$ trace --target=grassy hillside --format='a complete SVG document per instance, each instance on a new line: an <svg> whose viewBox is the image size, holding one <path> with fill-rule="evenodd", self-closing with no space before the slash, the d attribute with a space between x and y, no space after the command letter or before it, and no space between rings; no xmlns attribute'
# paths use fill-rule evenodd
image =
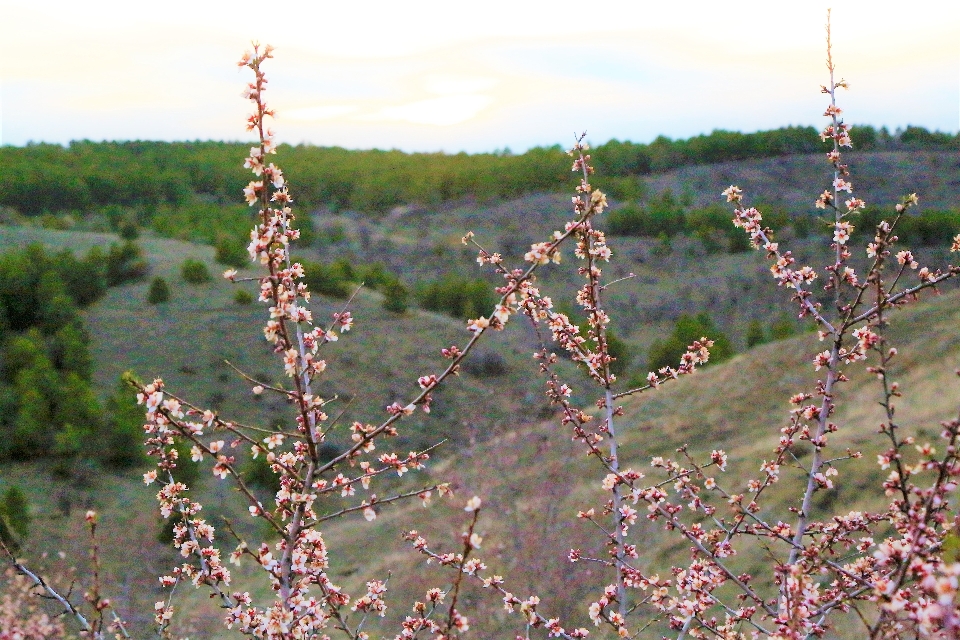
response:
<svg viewBox="0 0 960 640"><path fill-rule="evenodd" d="M250 387L223 359L258 379L275 384L285 383L278 362L260 333L266 314L263 304L237 305L232 298L237 287L255 289L256 283L234 284L218 278L198 286L181 281L180 264L188 258L204 261L213 273L219 272L210 247L148 236L140 240L152 269L147 280L110 289L105 297L83 313L91 334L96 386L104 395L115 389L120 373L131 369L144 379L162 376L173 393L244 423L264 426L293 419L284 403L268 396L254 396ZM89 476L67 483L52 477L45 464L8 465L0 469L0 492L10 484L20 486L28 495L34 510L33 536L25 551L29 557L46 556L45 564L56 574L71 570L56 557L62 550L71 563L87 557L82 511L93 507L104 513L104 539L136 541L132 564L129 548L109 544L104 550L108 579L122 588L114 598L138 625L148 625L157 592L156 576L177 562L173 553L156 540L160 525L152 490L140 483L138 474ZM363 289L350 307L357 321L353 329L321 352L330 365L317 391L326 398L336 397L331 415L344 411L343 423L383 420L386 405L398 400L405 403L417 388L416 377L445 367L439 348L464 341L468 334L463 321L421 311L393 314L382 310L380 294ZM436 395L429 417L421 412L405 422L393 444L401 453L447 440L446 449L466 447L524 423L532 423L549 408L536 380L528 379L530 356L538 344L534 335L519 322L506 331L490 335L490 340L476 352L480 357L498 352L503 372L472 374L470 366ZM115 235L0 226L0 250L38 243L56 251L65 247L82 253L118 241ZM199 488L209 518L246 511L223 485L205 477ZM171 301L152 306L146 303L148 280L160 275L173 285ZM311 306L320 321L343 308L343 303L315 296ZM342 430L333 432L328 440L337 448L350 438Z"/></svg>
<svg viewBox="0 0 960 640"><path fill-rule="evenodd" d="M514 594L526 596L536 588L544 609L584 625L584 604L607 580L588 566L569 564L565 558L570 546L596 551L597 536L573 515L602 499L598 471L551 416L530 356L538 344L532 332L518 321L505 333L488 336L482 351L502 353L505 374L488 378L466 374L438 394L429 418L418 413L403 425L399 451L449 439L426 473L405 475L404 482L451 481L461 501L474 493L484 498L482 558L496 571L504 573ZM140 238L154 275L163 276L174 288L170 303L145 304L149 280L112 289L84 314L93 339L97 386L106 394L128 368L146 379L162 375L171 391L232 418L259 425L290 419L287 406L266 396L256 397L223 359L254 376L276 384L284 379L260 332L264 307L234 303L235 285L219 279L195 286L180 280L183 259L200 259L218 274L211 247L146 235ZM626 404L620 423L626 463L646 468L651 455L667 455L685 443L696 454L719 446L731 452L731 479L752 476L772 449L787 416L789 394L809 388L815 377L809 362L821 345L808 333L790 340L767 344ZM648 344L666 334L680 313L707 310L742 351L745 323L792 315L759 253L711 254L694 238L676 237L665 247L655 239L613 238L610 244L621 259L605 273L611 279L637 273L608 292L616 330L634 350L633 369L640 369ZM101 511L103 537L122 541L103 548L107 582L117 586L110 596L139 629L147 631L160 592L155 578L177 562L177 555L156 540L159 525L153 493L134 476L102 476L74 485L52 480L41 464L0 467L0 491L10 483L21 485L32 501L35 519L26 553L51 573L65 576L87 556L82 511L92 507ZM469 229L488 249L501 251L512 261L568 218L569 196L539 195L495 203L462 202L434 207L399 207L377 222L348 212L315 214L320 232L338 230L311 250L314 258L350 257L356 265L383 260L409 283L451 272L478 278L484 274L459 239ZM439 348L463 340L465 322L416 310L398 316L382 311L380 293L363 290L351 306L358 323L324 355L331 365L319 391L347 411L347 421L380 419L385 406L414 392L416 377L440 367ZM373 524L356 517L334 523L323 531L337 557L331 576L351 589L393 571L390 621L402 616L428 586L448 586L449 575L424 565L399 539L399 531L417 527L444 550L452 550L465 523L460 505L438 505L426 514L418 505L386 510ZM944 295L901 312L892 335L902 354L897 374L907 395L899 405L900 421L923 438L935 437L937 422L956 413L960 392L953 371L960 366L960 295L952 284ZM824 174L819 156L687 168L646 179L649 191L693 192L706 203L728 184L778 184L780 192L757 192L757 197L792 208L805 206ZM901 192L918 190L928 206L956 206L960 189L955 158L944 153L865 154L851 161L858 190L869 202L893 201ZM873 454L879 397L875 381L859 373L840 390L839 433L832 446L862 448L866 456L841 468L840 490L823 494L818 506L875 507L879 474ZM117 241L115 235L0 225L0 250L33 242L80 251ZM464 594L478 637L505 636L521 627L490 595L471 588ZM244 534L257 533L229 485L207 476L197 489L209 520L229 516ZM203 638L218 637L220 615L203 594L182 589L180 635ZM663 567L662 558L684 554L685 545L646 524L636 527L644 547L644 567ZM552 295L568 289L576 268L570 255L542 279L543 288ZM797 258L807 262L825 253L824 242L787 236ZM780 513L798 496L787 473L768 507ZM341 308L341 302L316 297L313 316L323 320ZM920 261L941 265L947 258L941 249L919 251ZM237 588L252 589L249 566L237 569ZM589 406L590 386L576 385L574 399ZM567 379L578 380L564 361L560 366Z"/></svg>
<svg viewBox="0 0 960 640"><path fill-rule="evenodd" d="M510 379L466 380L446 391L465 407L452 413L454 421L435 414L426 429L434 436L470 415L504 411L486 439L476 426L477 444L461 437L440 452L426 474L417 474L410 482L451 481L461 500L475 493L484 497L482 558L495 570L509 577L509 588L517 594L539 593L544 609L583 624L585 600L607 581L585 565L570 565L564 558L569 547L596 548L597 536L573 515L602 499L598 472L554 420L535 421L526 407L544 402L520 332L505 336L511 343ZM768 344L626 404L620 428L625 462L645 469L651 455L669 455L678 445L689 444L694 455L719 446L731 453L730 478L749 477L772 448L787 417L787 396L810 386L815 377L809 362L820 346L811 335ZM21 484L33 502L36 518L27 552L53 572L65 575L85 557L86 542L78 511L92 507L101 511L104 538L122 541L104 549L107 580L118 586L112 595L120 607L140 628L148 628L152 603L160 594L154 578L176 562L176 555L155 540L158 524L152 492L133 477L101 477L87 487L53 483L39 465L5 467L0 484ZM203 284L203 300L189 302L181 289L165 309L143 306L144 284L115 289L89 312L102 379L111 383L116 372L133 365L166 374L172 386L203 397L211 389L200 380L226 371L210 363L216 344L239 350L260 340L254 333L261 310L232 307L228 283ZM454 548L465 516L456 505L437 505L426 513L418 506L389 510L371 524L358 517L337 522L324 530L337 560L331 574L351 589L393 570L391 617L402 616L408 604L430 586L447 586L450 575L426 567L399 539L400 531L417 527L445 551ZM960 364L960 296L954 293L906 309L897 320L892 336L903 355L897 374L907 394L897 412L903 424L923 437L935 436L937 422L956 413L958 395L954 371ZM422 349L404 347L405 322L425 323L448 340L457 335L460 322L419 314L406 319L383 319L374 293L359 300L353 348L378 349L370 360L340 358L338 384L362 383L370 395L409 381L409 365ZM840 392L839 437L832 441L839 451L847 445L863 449L865 457L841 468L841 490L823 494L820 506L843 505L844 510L875 507L880 472L873 457L878 391L873 378L858 373ZM219 615L204 595L184 588L179 597L185 614L179 632L196 637L218 637ZM463 595L469 608L476 603L481 613L472 617L480 638L520 628L487 593L471 588ZM250 535L242 506L225 484L208 477L198 489L211 522L226 514ZM179 260L188 256L209 260L208 249L165 240L144 241L155 270L175 281ZM647 525L640 525L645 567L666 569L662 558L685 551L685 545ZM217 381L229 391L223 405L255 420L282 412L282 407L265 408L245 393L243 385ZM105 238L32 231L31 241L80 247ZM767 506L780 513L797 495L785 473L782 489ZM277 371L265 353L245 363L268 372ZM237 587L249 588L249 566L236 570ZM3 229L3 243L23 242L25 237ZM185 373L177 367L197 363L198 373ZM580 384L577 394L588 398L589 385ZM347 355L347 339L335 346ZM383 368L368 375L372 361ZM64 551L69 561L58 560L57 551Z"/></svg>
<svg viewBox="0 0 960 640"><path fill-rule="evenodd" d="M86 312L85 320L93 337L92 352L95 359L96 382L103 389L112 389L123 371L132 370L144 380L162 376L170 390L201 405L210 406L238 420L263 425L289 416L279 400L251 395L248 384L224 360L261 381L283 383L283 375L260 330L266 315L264 304L237 305L232 298L240 286L256 294L256 282L232 283L216 277L206 284L188 284L180 278L181 263L188 258L203 260L215 275L223 269L214 263L212 248L171 240L147 237L141 240L152 270L145 281L110 289L105 297ZM443 362L438 349L464 340L466 322L415 310L398 315L382 311L380 294L361 289L350 308L357 321L353 331L343 334L340 341L325 348L330 366L317 391L325 397L339 397L334 407L347 408L349 420L374 421L385 416L384 407L415 392L417 376L436 371ZM447 390L437 394L429 424L413 419L400 443L404 446L426 446L446 437L460 444L498 431L515 416L518 406L542 401L532 399L533 387L523 381L530 354L536 349L535 336L518 322L478 351L481 356L502 347L503 374L486 376L466 373ZM117 240L112 235L0 226L0 247L39 243L54 249L68 247L83 252L93 245L106 245ZM150 278L163 276L173 288L172 301L155 305L145 303ZM329 322L330 316L343 308L344 302L314 296L311 307L318 322ZM257 276L253 268L240 276Z"/></svg>
<svg viewBox="0 0 960 640"><path fill-rule="evenodd" d="M610 581L583 563L572 565L565 558L569 548L582 548L586 556L600 552L601 537L587 524L574 518L577 510L600 506L605 497L599 485L603 475L554 421L513 431L444 461L434 475L450 474L463 489L461 499L475 493L484 497L486 511L479 524L485 541L480 555L495 572L508 576L507 588L518 595L539 594L545 611L564 616L566 621L587 624L585 606ZM619 420L623 462L657 477L648 467L651 455L671 456L683 444L700 459L715 447L731 453L730 467L721 480L736 489L758 474L760 462L769 458L788 416L790 394L811 388L816 376L810 361L821 345L810 335L761 347L625 404L625 415ZM903 311L890 335L903 356L894 373L906 395L898 404L898 421L921 442L937 440L939 421L954 417L960 409L960 382L954 373L960 366L960 295L950 294ZM876 426L882 419L877 381L858 367L849 367L853 380L838 393L840 431L831 441L831 450L841 455L847 446L865 453L862 459L840 464L839 489L819 493L815 507L843 512L881 507L884 499L880 485L884 474L875 461L883 442L876 437ZM368 544L390 548L395 528L414 527L449 550L464 525L464 514L448 510L455 523L430 524L412 509L369 525L342 523L348 541L362 528ZM689 544L649 523L637 524L631 535L642 547L641 568L667 574L669 558L682 563ZM364 577L409 568L415 578L396 587L410 599L432 584L444 584L442 571L425 569L417 557L400 552L365 567ZM475 589L467 596L482 606L477 618L481 637L503 637L522 626L515 617L506 616L496 598ZM787 507L798 504L802 489L797 471L790 470L766 501L763 515L790 519ZM749 554L734 560L734 565L755 572L764 565L756 555ZM765 583L771 576L761 574L758 582Z"/></svg>

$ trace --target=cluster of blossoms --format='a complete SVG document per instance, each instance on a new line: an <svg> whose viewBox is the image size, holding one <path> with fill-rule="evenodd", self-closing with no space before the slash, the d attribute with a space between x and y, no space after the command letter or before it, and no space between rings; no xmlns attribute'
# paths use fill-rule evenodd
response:
<svg viewBox="0 0 960 640"><path fill-rule="evenodd" d="M26 576L16 573L13 568L6 568L0 575L0 638L12 640L43 640L64 637L66 632L62 617L50 615L39 606L35 583Z"/></svg>

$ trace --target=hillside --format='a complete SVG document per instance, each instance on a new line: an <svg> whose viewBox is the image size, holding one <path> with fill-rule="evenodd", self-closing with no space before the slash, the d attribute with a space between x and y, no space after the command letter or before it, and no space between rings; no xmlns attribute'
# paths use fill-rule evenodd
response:
<svg viewBox="0 0 960 640"><path fill-rule="evenodd" d="M585 599L604 583L586 567L566 562L569 547L596 548L597 536L573 515L601 501L600 474L554 419L523 425L513 425L488 442L443 448L425 474L431 479L452 482L461 499L477 493L485 500L479 530L485 538L481 556L492 568L508 577L508 587L518 595L536 591L543 600L543 609L582 623ZM810 335L759 347L729 361L625 403L625 416L619 420L625 463L646 470L650 455L670 455L676 447L688 443L694 456L719 446L732 454L727 478L749 477L772 448L787 417L787 396L808 387L815 377L809 362L819 345ZM156 541L157 519L152 491L130 476L103 478L92 488L70 489L50 483L42 469L32 465L4 469L3 481L19 483L29 494L37 513L30 553L49 552L48 567L64 566L53 557L62 550L75 560L84 557L85 545L82 522L75 510L69 517L62 510L64 492L72 491L77 508L95 507L101 512L103 536L133 542L138 551L131 557L126 546L108 546L104 551L109 581L122 586L113 596L124 612L141 625L149 622L143 615L158 594L153 577L175 562L177 556ZM425 512L419 505L397 510L388 509L372 524L357 516L326 527L324 532L337 560L330 575L352 589L392 570L393 616L430 586L447 586L450 575L428 567L398 539L401 531L416 527L441 549L451 549L465 520L459 507L440 504ZM901 423L924 439L935 437L937 422L957 413L959 395L954 370L960 367L960 295L951 294L910 307L897 318L892 336L903 356L897 376L907 395L898 406ZM837 420L842 430L835 447L854 446L864 451L864 458L841 466L842 490L825 493L822 504L842 504L845 510L876 506L881 473L875 462L875 425L880 419L877 384L861 371L842 389ZM519 628L517 618L505 616L496 598L470 587L464 597L481 608L474 627L482 638ZM189 614L180 632L217 638L218 615L204 595L185 588L179 605ZM248 533L241 507L224 484L210 478L201 492L211 520L227 514ZM662 558L686 548L649 525L638 525L646 543L643 567L663 567ZM767 505L783 506L796 497L791 491ZM234 574L243 587L250 565ZM417 484L428 482L422 473L409 480ZM371 562L370 549L384 551Z"/></svg>
<svg viewBox="0 0 960 640"><path fill-rule="evenodd" d="M813 212L811 186L823 183L828 167L819 154L718 163L706 166L686 167L645 179L647 187L655 193L669 188L676 194L689 193L697 207L714 202L716 186L738 184L752 200L780 205L792 213ZM905 193L919 193L924 209L956 208L960 199L960 160L956 152L878 151L853 151L846 154L856 192L869 203L882 206L889 210Z"/></svg>
<svg viewBox="0 0 960 640"><path fill-rule="evenodd" d="M571 565L565 557L569 548L582 548L585 555L598 554L602 538L591 526L574 518L577 510L600 506L604 497L599 485L603 474L554 420L529 429L518 429L446 460L432 474L455 478L463 496L482 495L486 511L480 522L485 547L478 553L494 571L507 577L507 589L524 597L531 592L541 596L543 610L586 625L585 608L608 581L584 564ZM678 446L687 445L694 456L701 458L715 447L731 453L730 467L722 479L735 488L757 474L761 460L768 459L788 416L790 394L811 387L815 377L810 357L821 347L812 335L758 347L727 362L625 403L625 415L619 420L624 464L647 472L654 482L658 475L648 467L651 455L673 456ZM960 296L956 293L913 306L895 319L891 337L903 356L895 374L905 393L897 412L899 422L921 442L936 441L939 422L956 416L960 406L960 382L954 373L960 366ZM875 461L881 442L875 432L881 418L879 388L874 377L853 366L853 381L842 387L836 419L842 430L830 444L840 454L848 446L865 453L862 459L841 464L837 490L821 493L815 506L848 511L880 507L883 497L880 484L884 475ZM446 512L455 524L430 524L415 510L377 520L372 527L361 522L341 524L347 541L361 534L374 544L401 549L354 578L357 582L392 569L397 576L411 571L417 578L396 588L410 600L431 585L442 585L449 576L429 567L395 541L396 531L412 526L448 550L465 524L464 515L453 509ZM648 523L636 525L632 539L643 544L641 568L667 574L667 557L684 558L688 544ZM476 588L467 592L471 603L483 603L477 619L481 637L505 636L522 628L518 618L504 614L497 598ZM785 472L775 496L768 496L763 515L783 513L798 500L797 471ZM757 570L759 558L749 554L734 565ZM484 460L482 466L465 462Z"/></svg>
<svg viewBox="0 0 960 640"><path fill-rule="evenodd" d="M698 239L680 235L668 242L615 236L610 243L620 260L605 274L611 279L637 273L609 291L615 329L633 349L632 372L641 371L648 345L668 333L679 314L705 310L732 336L740 356L628 403L620 422L626 463L646 469L651 455L667 455L685 443L695 455L719 446L731 452L730 478L749 477L771 449L787 416L787 397L814 381L810 357L821 348L811 334L746 350L743 333L750 319L765 322L792 315L759 253L710 253ZM545 609L583 625L585 599L605 582L588 567L566 562L569 547L595 548L598 537L572 516L600 500L599 473L552 417L530 355L538 345L535 335L519 321L503 334L489 335L480 350L501 353L503 371L500 375L465 374L438 394L431 414L406 421L396 445L400 453L448 439L425 474L408 474L397 487L449 480L461 499L477 494L484 498L482 558L509 578L509 588L521 596L543 583L565 587L538 591ZM200 259L218 274L212 247L145 234L140 237L152 271L174 285L170 303L145 304L148 281L113 288L83 315L93 337L96 382L104 393L114 387L120 373L131 368L143 379L162 376L172 391L240 421L263 425L290 418L284 403L250 394L249 387L222 359L261 380L283 382L279 367L262 338L263 307L234 303L236 286L217 278L205 285L183 283L179 267L185 258ZM358 265L382 260L410 284L446 273L485 277L459 239L469 229L486 248L503 251L511 262L566 219L570 196L540 195L493 203L468 200L431 207L403 205L380 219L350 212L314 212L318 234L340 227L303 254L323 261L345 256ZM133 541L133 555L126 544L104 548L107 583L119 585L112 598L139 628L148 630L159 575L177 561L174 553L156 540L159 525L153 493L135 476L105 475L83 485L52 481L41 463L0 467L0 488L20 484L34 505L35 520L26 553L57 574L87 556L81 512L92 507L101 512L104 538ZM464 321L415 309L399 316L383 311L379 292L361 290L351 308L358 322L324 356L331 364L319 392L346 411L344 421L377 419L385 406L414 392L416 377L440 366L439 348L464 339ZM385 511L374 523L351 517L324 529L334 553L344 553L332 569L333 578L351 589L393 571L390 621L431 586L446 586L450 576L424 565L398 538L401 530L417 527L444 550L452 550L465 522L457 505L436 505L426 514L419 506ZM925 301L900 313L892 335L902 354L898 376L907 394L897 414L924 439L935 436L937 422L955 414L960 396L953 372L960 364L960 294L952 283L940 298ZM706 203L727 184L777 183L781 190L756 194L796 214L824 178L819 157L790 157L684 169L644 179L649 192L694 193L694 204ZM925 207L957 207L960 183L955 155L922 152L867 153L851 161L858 190L868 201L892 201L903 191L919 191ZM858 375L841 390L837 446L863 447L865 457L840 469L843 489L824 494L822 506L871 507L880 475L873 456L877 386L868 376ZM0 225L0 250L34 242L81 252L117 241L113 234ZM198 490L209 520L230 516L243 534L255 533L243 505L226 485L207 475ZM219 614L204 596L184 588L178 596L187 615L177 632L192 637L217 637ZM481 638L521 629L490 594L469 588L463 598L481 606L472 626ZM639 527L651 565L686 548L647 525ZM569 288L576 262L568 252L561 267L547 271L541 285L551 295ZM785 235L800 260L814 260L826 250L821 241ZM316 319L330 318L344 303L317 296L312 305ZM918 251L922 263L941 264L949 258L942 248ZM591 405L589 384L575 384L574 400ZM771 506L787 505L794 493L777 493ZM237 571L239 588L247 588L248 566ZM560 370L568 380L580 380L562 360ZM387 550L371 563L370 548ZM345 435L331 438L340 447Z"/></svg>
<svg viewBox="0 0 960 640"><path fill-rule="evenodd" d="M249 385L224 360L263 382L282 383L282 376L260 330L264 314L262 304L237 305L232 296L241 286L255 293L256 283L231 283L219 278L198 286L182 281L179 268L186 258L202 259L214 275L223 269L214 263L212 248L163 238L143 238L140 242L146 252L151 271L147 280L110 289L105 297L87 311L84 318L93 337L96 382L101 389L112 389L123 371L132 370L144 380L162 376L171 389L202 406L211 406L236 419L262 425L288 417L282 402L250 394ZM384 416L383 408L416 390L416 377L441 366L440 348L455 343L465 335L465 322L440 315L413 310L401 315L382 311L380 294L362 289L350 307L357 320L354 331L344 334L327 357L331 366L318 391L325 397L337 396L349 420L373 421ZM499 431L516 414L515 407L532 402L533 387L523 382L529 354L535 349L535 337L519 325L496 337L507 342L502 352L502 371L487 375L468 366L460 381L436 397L429 428L415 419L400 442L404 447L429 445L445 437L461 443ZM117 240L113 235L0 226L0 248L38 243L53 249L68 247L81 253L93 246L105 246ZM150 277L163 276L173 287L172 301L152 306L145 302ZM345 303L316 296L312 305L315 318L324 323ZM410 338L421 335L433 336L433 344L426 345ZM241 276L256 276L254 269L241 272ZM478 356L492 353L486 348L480 349Z"/></svg>
<svg viewBox="0 0 960 640"><path fill-rule="evenodd" d="M754 252L735 254L712 251L696 238L681 234L666 242L653 238L611 236L608 241L616 257L606 272L612 280L634 273L638 276L619 283L608 292L607 300L614 311L614 328L635 350L634 370L642 369L648 345L669 331L680 314L707 311L740 350L745 347L745 330L752 319L767 325L776 320L791 323L792 313L782 311L781 296L770 284L768 265ZM345 257L359 263L382 260L407 282L414 283L452 272L479 277L484 272L473 263L474 253L462 246L460 239L467 230L475 232L477 241L489 250L500 252L515 265L530 246L561 226L569 214L569 194L536 194L515 199L467 200L434 206L408 205L394 208L390 214L377 220L357 211L315 210L313 218L319 240L311 249L324 260ZM669 191L693 207L721 204L720 192L730 184L741 185L751 203L765 203L763 210L780 209L790 218L814 215L814 195L830 183L827 165L820 154L738 161L706 166L690 166L641 179L647 198ZM920 196L919 212L960 208L960 164L955 153L918 151L852 153L848 157L857 194L888 215L902 196L916 191ZM828 243L815 237L818 223L813 223L810 237L799 238L793 229L775 229L778 238L787 238L798 261L823 262ZM556 293L577 282L575 261L567 260L544 277L545 287ZM942 264L949 260L944 247L918 248L922 263ZM605 191L605 179L601 172L592 181ZM615 209L625 201L612 200Z"/></svg>

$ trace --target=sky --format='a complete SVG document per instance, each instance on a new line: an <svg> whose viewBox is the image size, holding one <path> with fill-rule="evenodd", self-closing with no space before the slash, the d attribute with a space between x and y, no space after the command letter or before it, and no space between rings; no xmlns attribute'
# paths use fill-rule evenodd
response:
<svg viewBox="0 0 960 640"><path fill-rule="evenodd" d="M818 88L826 81L824 27L827 7L831 5L836 72L852 85L838 100L849 122L894 128L912 124L954 133L960 128L960 1L857 0L680 1L450 0L211 2L207 0L0 0L0 144L22 145L30 141L247 139L244 125L248 104L239 96L251 73L235 64L252 40L276 46L275 57L264 66L269 80L267 99L278 115L274 128L280 141L352 148L396 148L408 151L477 152L571 143L575 132L585 131L595 144L613 138L647 143L660 134L681 139L716 129L755 131L789 125L820 125L826 103Z"/></svg>

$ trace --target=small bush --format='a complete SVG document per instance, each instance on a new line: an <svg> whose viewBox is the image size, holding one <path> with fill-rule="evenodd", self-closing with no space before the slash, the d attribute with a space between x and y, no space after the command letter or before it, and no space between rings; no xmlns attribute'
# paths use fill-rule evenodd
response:
<svg viewBox="0 0 960 640"><path fill-rule="evenodd" d="M199 284L211 281L211 275L205 263L200 260L189 258L184 260L181 266L181 276L184 281L193 284Z"/></svg>
<svg viewBox="0 0 960 640"><path fill-rule="evenodd" d="M239 268L245 266L250 262L250 258L246 248L245 239L241 238L234 238L222 235L215 240L215 259L218 263L235 268Z"/></svg>
<svg viewBox="0 0 960 640"><path fill-rule="evenodd" d="M334 245L343 241L347 238L346 231L342 224L333 224L319 228L315 233L315 239L314 244L322 246L329 246Z"/></svg>
<svg viewBox="0 0 960 640"><path fill-rule="evenodd" d="M410 291L399 279L395 279L390 282L382 286L383 300L382 306L386 310L395 313L403 313L407 311Z"/></svg>
<svg viewBox="0 0 960 640"><path fill-rule="evenodd" d="M140 235L138 227L134 221L127 219L121 222L118 228L118 234L123 240L132 241L138 239L139 235Z"/></svg>
<svg viewBox="0 0 960 640"><path fill-rule="evenodd" d="M481 279L468 279L453 275L449 275L439 280L426 283L419 288L418 295L420 306L427 310L444 313L459 318L474 318L489 312L495 302L491 286Z"/></svg>
<svg viewBox="0 0 960 640"><path fill-rule="evenodd" d="M13 532L21 539L27 538L31 522L30 505L26 496L18 486L11 486L6 491L0 504L0 517L9 528ZM0 537L4 528L0 525Z"/></svg>
<svg viewBox="0 0 960 640"><path fill-rule="evenodd" d="M619 377L624 375L628 369L633 355L628 344L616 336L613 331L607 330L606 337L609 355L614 359L609 366L610 372Z"/></svg>
<svg viewBox="0 0 960 640"><path fill-rule="evenodd" d="M746 334L746 346L749 348L759 345L767 341L763 326L759 320L754 319L749 323Z"/></svg>
<svg viewBox="0 0 960 640"><path fill-rule="evenodd" d="M303 279L311 291L318 294L341 299L347 298L351 292L350 283L345 280L342 271L330 265L302 260L297 260L302 264L305 274Z"/></svg>
<svg viewBox="0 0 960 640"><path fill-rule="evenodd" d="M115 244L111 246L106 257L107 268L106 275L108 286L116 286L131 281L140 280L147 275L149 268L142 249L139 245L129 241L122 244Z"/></svg>
<svg viewBox="0 0 960 640"><path fill-rule="evenodd" d="M248 484L270 492L275 493L281 488L280 481L280 475L276 473L272 470L271 465L266 459L265 455L262 454L257 457L248 459L241 469L244 479Z"/></svg>
<svg viewBox="0 0 960 640"><path fill-rule="evenodd" d="M126 381L134 375L130 372L126 372L121 377L113 393L106 401L107 416L104 430L98 438L97 456L104 465L114 469L133 469L148 459L142 443L143 435L143 409L137 404L135 396L131 395L129 385Z"/></svg>
<svg viewBox="0 0 960 640"><path fill-rule="evenodd" d="M686 216L682 204L678 202L668 189L643 205L630 204L610 212L608 219L609 231L611 235L650 237L656 237L663 233L670 236L683 232L686 228Z"/></svg>
<svg viewBox="0 0 960 640"><path fill-rule="evenodd" d="M149 288L147 296L147 302L150 304L157 304L169 301L171 294L170 288L165 279L161 277L157 276L152 281Z"/></svg>
<svg viewBox="0 0 960 640"><path fill-rule="evenodd" d="M770 327L770 335L771 339L776 341L786 339L796 335L799 331L797 324L791 317L782 317L772 323Z"/></svg>
<svg viewBox="0 0 960 640"><path fill-rule="evenodd" d="M792 226L794 233L797 238L802 239L809 237L815 226L816 218L809 215L799 215L792 219Z"/></svg>
<svg viewBox="0 0 960 640"><path fill-rule="evenodd" d="M254 300L254 296L248 291L244 289L237 289L235 292L233 297L235 304L242 305L248 305L252 304Z"/></svg>
<svg viewBox="0 0 960 640"><path fill-rule="evenodd" d="M465 372L478 378L497 377L507 373L507 367L506 362L502 356L498 353L493 351L477 351L471 353L463 362L462 367Z"/></svg>
<svg viewBox="0 0 960 640"><path fill-rule="evenodd" d="M711 349L709 364L716 363L727 359L733 355L733 349L728 337L717 330L710 316L704 311L694 316L681 314L676 323L673 333L667 340L655 342L650 348L647 363L647 370L656 371L664 367L677 367L688 346L702 337L706 337L714 341L714 345Z"/></svg>

